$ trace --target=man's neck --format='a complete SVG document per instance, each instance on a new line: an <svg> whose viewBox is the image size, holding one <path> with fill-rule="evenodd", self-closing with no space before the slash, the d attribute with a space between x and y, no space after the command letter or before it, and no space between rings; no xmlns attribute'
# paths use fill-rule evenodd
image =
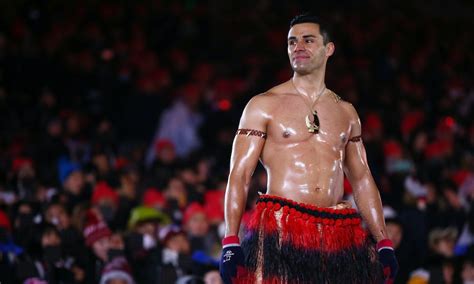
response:
<svg viewBox="0 0 474 284"><path fill-rule="evenodd" d="M293 83L300 93L306 95L312 99L317 99L321 92L325 87L324 77L324 73L313 73L309 74L301 75L295 72L292 78Z"/></svg>

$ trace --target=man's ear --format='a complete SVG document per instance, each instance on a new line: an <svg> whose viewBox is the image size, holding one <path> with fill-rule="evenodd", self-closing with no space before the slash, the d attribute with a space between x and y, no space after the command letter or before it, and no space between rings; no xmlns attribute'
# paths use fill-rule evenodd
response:
<svg viewBox="0 0 474 284"><path fill-rule="evenodd" d="M330 42L325 45L326 55L328 57L333 55L335 51L335 46L333 42Z"/></svg>

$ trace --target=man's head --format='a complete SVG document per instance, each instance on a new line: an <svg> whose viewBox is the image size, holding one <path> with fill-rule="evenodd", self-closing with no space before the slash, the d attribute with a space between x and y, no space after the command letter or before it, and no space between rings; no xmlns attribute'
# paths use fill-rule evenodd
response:
<svg viewBox="0 0 474 284"><path fill-rule="evenodd" d="M288 35L288 54L292 68L297 74L305 75L319 69L325 69L326 64L328 57L334 53L335 48L334 44L331 40L330 34L326 24L315 16L310 14L303 14L297 16L290 21L290 29Z"/></svg>

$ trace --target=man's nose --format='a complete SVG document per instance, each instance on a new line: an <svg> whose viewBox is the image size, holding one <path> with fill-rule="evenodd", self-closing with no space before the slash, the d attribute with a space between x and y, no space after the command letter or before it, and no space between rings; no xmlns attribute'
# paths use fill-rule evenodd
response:
<svg viewBox="0 0 474 284"><path fill-rule="evenodd" d="M301 51L305 49L304 43L303 41L300 41L296 42L294 46L294 50L295 52L297 51Z"/></svg>

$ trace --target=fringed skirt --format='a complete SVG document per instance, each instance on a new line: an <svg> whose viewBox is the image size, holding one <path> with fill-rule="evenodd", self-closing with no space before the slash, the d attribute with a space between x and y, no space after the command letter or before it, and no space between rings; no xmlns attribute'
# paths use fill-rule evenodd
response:
<svg viewBox="0 0 474 284"><path fill-rule="evenodd" d="M363 284L382 283L381 272L374 246L367 233L361 226L361 218L355 209L322 208L297 202L271 195L260 195L256 209L247 227L242 244L245 256L245 268L239 268L235 283L286 283L290 284L297 283L339 284L352 283Z"/></svg>

